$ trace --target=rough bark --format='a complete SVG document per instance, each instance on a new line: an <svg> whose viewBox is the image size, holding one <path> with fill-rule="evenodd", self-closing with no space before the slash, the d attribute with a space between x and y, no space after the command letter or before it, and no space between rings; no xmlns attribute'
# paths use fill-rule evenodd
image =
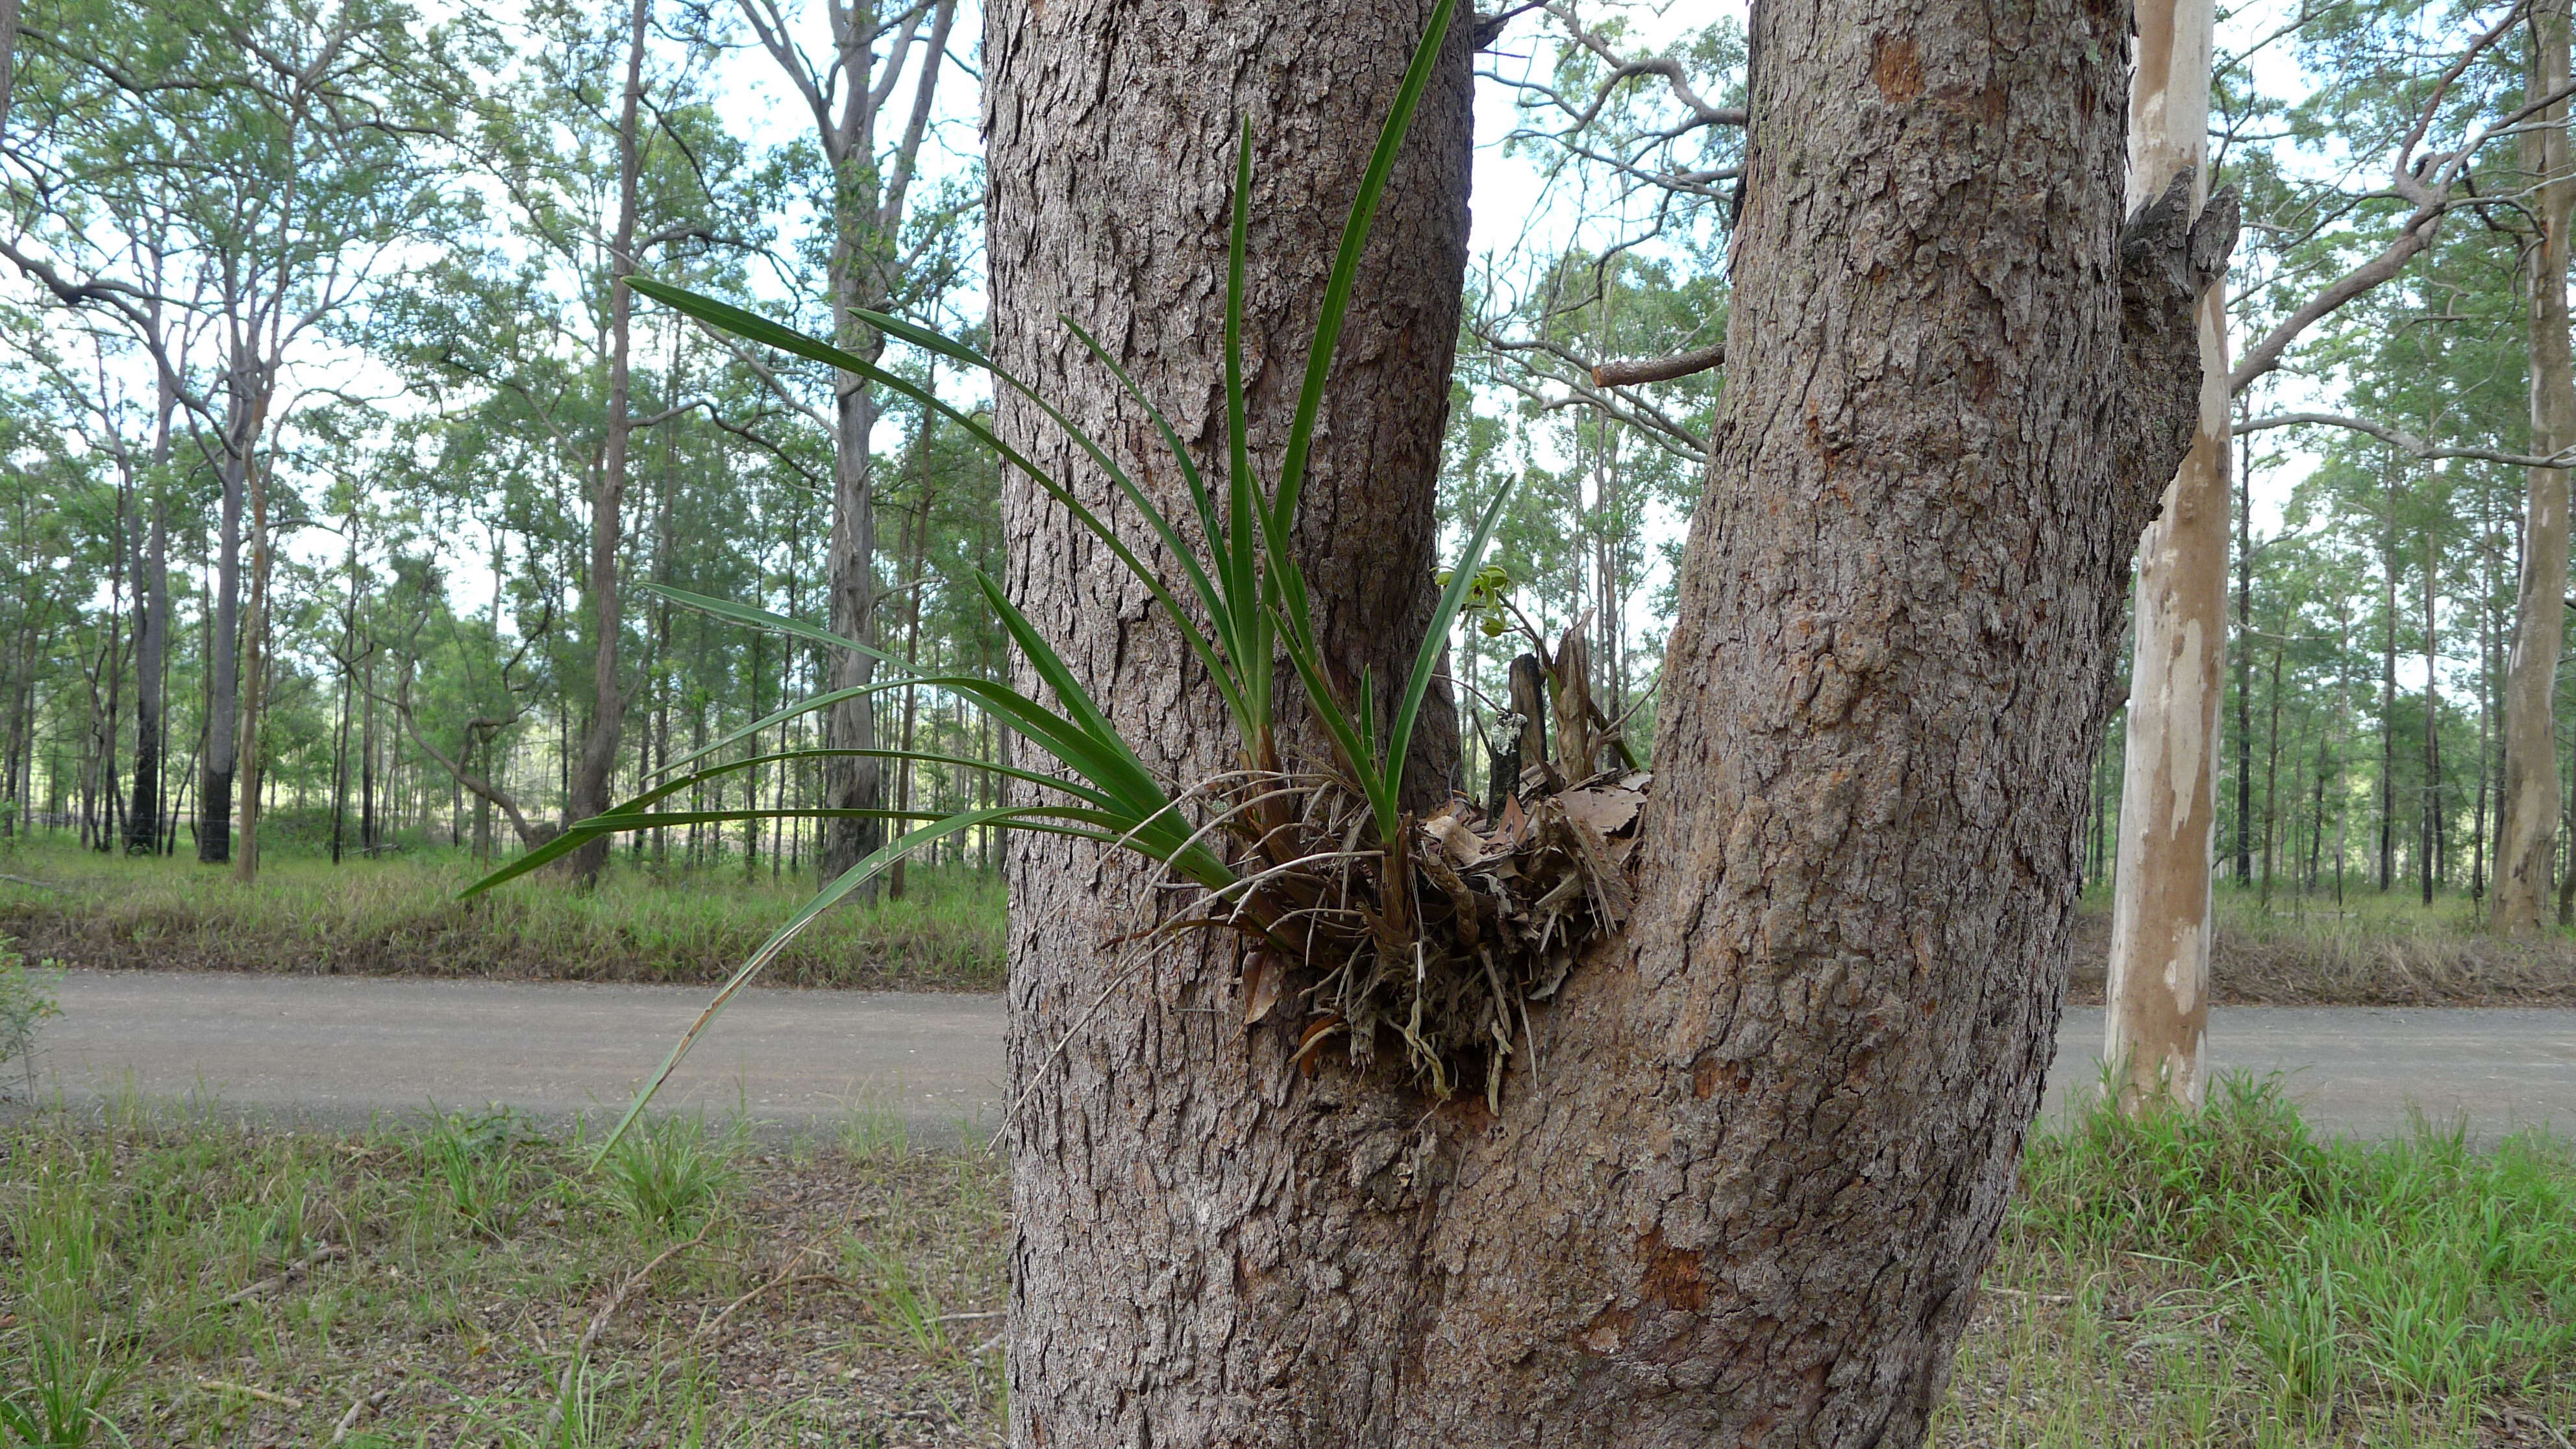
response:
<svg viewBox="0 0 2576 1449"><path fill-rule="evenodd" d="M568 792L568 822L604 813L611 805L610 790L626 704L618 672L622 621L618 556L622 529L622 503L633 429L630 362L632 295L624 282L636 272L633 257L639 205L639 110L643 92L642 67L651 0L635 0L631 11L629 45L618 133L618 209L610 253L610 359L608 407L601 465L594 482L591 504L588 593L591 619L594 687L591 716ZM610 841L605 836L574 851L568 869L581 880L595 881L607 863ZM514 819L524 841L528 830Z"/></svg>
<svg viewBox="0 0 2576 1449"><path fill-rule="evenodd" d="M1279 1031L1244 1035L1232 948L1194 938L1143 957L1102 947L1158 899L1149 874L1086 846L1025 836L1011 846L1010 1081L1028 1099L1014 1114L1013 1439L1027 1445L1381 1442L1421 1350L1421 1232L1410 1214L1377 1211L1354 1186L1380 1171L1384 1190L1424 1104L1405 1094L1297 1078ZM1344 214L1430 9L1430 0L1348 0L1214 10L1189 0L1009 0L987 8L988 249L997 358L1109 443L1174 517L1192 516L1176 469L1155 454L1151 423L1056 319L1063 312L1093 331L1206 459L1222 460L1224 266L1236 137L1247 119L1256 144L1245 342L1255 472L1273 479ZM1436 478L1464 276L1471 76L1464 24L1452 35L1376 221L1315 443L1295 542L1312 584L1317 627L1336 678L1401 680L1431 614ZM1037 489L1011 474L1003 496L1010 589L1160 773L1200 779L1239 763L1223 707L1141 587ZM1147 531L1062 436L1006 396L998 426L1136 538ZM1414 780L1444 780L1455 732L1420 742ZM1293 716L1282 733L1292 756L1314 740ZM1384 1291L1338 1292L1351 1280L1383 1282Z"/></svg>
<svg viewBox="0 0 2576 1449"><path fill-rule="evenodd" d="M2505 695L2505 762L2497 849L2494 927L2505 936L2537 935L2550 896L2560 810L2554 708L2556 678L2562 647L2570 546L2568 469L2535 467L2527 472L2523 562ZM2525 252L2532 454L2547 457L2576 444L2576 360L2572 360L2567 282L2571 213L2576 213L2576 179L2571 179L2565 101L2550 107L2521 137L2522 167L2536 191L2530 211L2540 231ZM2531 9L2535 41L2528 89L2536 99L2566 87L2570 70L2570 15L2567 0L2540 0Z"/></svg>
<svg viewBox="0 0 2576 1449"><path fill-rule="evenodd" d="M1078 843L1024 842L1012 859L1013 1442L1020 1445L1903 1444L1919 1440L1992 1245L2050 1052L2063 986L2088 768L2108 719L2130 548L2190 441L2201 374L2193 313L2232 236L2234 211L2168 194L2121 243L2122 6L2064 2L1930 14L1895 0L1756 7L1752 142L1730 331L1739 358L1683 574L1637 923L1533 1013L1497 1115L1352 1073L1329 1051L1312 1080L1290 1067L1297 1012L1245 1029L1230 951L1196 937L1152 951L1106 944L1155 907L1150 876ZM1271 456L1343 204L1428 5L1415 0L1202 9L1183 0L1045 0L988 12L991 257L996 351L1178 501L1143 420L1053 323L1059 310L1092 327L1203 448L1220 437L1217 351L1229 151L1242 114L1257 138L1250 349L1257 459ZM1467 63L1456 34L1381 216L1336 379L1300 542L1336 662L1349 671L1409 655L1429 608L1430 489L1463 261ZM1005 493L1012 589L1158 768L1187 780L1233 763L1220 708L1138 590L1030 486ZM1106 508L1108 489L1022 407L1004 406L1000 426Z"/></svg>
<svg viewBox="0 0 2576 1449"><path fill-rule="evenodd" d="M2195 444L2167 485L2159 517L2138 542L2135 636L2106 997L2106 1059L2119 1064L2123 1110L2163 1097L2196 1106L2204 1093L2209 956L2213 940L2212 862L2216 827L2215 770L2224 684L2230 508L2224 287L2214 286L2198 305L2202 380ZM2212 0L2141 0L2136 13L2136 66L2129 94L2128 196L2131 207L2145 206L2183 172L2191 174L2194 206L2208 193L2206 139L2211 56Z"/></svg>

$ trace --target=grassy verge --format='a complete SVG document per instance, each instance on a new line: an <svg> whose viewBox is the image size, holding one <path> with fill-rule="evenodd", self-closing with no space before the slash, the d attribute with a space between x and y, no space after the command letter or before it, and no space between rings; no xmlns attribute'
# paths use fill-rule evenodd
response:
<svg viewBox="0 0 2576 1449"><path fill-rule="evenodd" d="M125 1106L83 1121L42 1113L0 1129L0 1390L27 1412L87 1424L93 1442L234 1443L404 1445L899 1445L997 1442L1004 1398L992 1345L1005 1292L1005 1191L995 1158L909 1151L890 1119L857 1115L834 1140L755 1141L675 1120L592 1173L577 1144L545 1139L506 1115L437 1118L338 1137L299 1135ZM2133 1124L2089 1114L2040 1134L1933 1437L1938 1445L2556 1446L2576 1423L2576 1153L2566 1141L2522 1136L2483 1151L2439 1131L2373 1147L2313 1142L2274 1089L2235 1082L2204 1118Z"/></svg>
<svg viewBox="0 0 2576 1449"><path fill-rule="evenodd" d="M2314 1141L2273 1082L2222 1078L2206 1114L2134 1123L2092 1109L2033 1138L2016 1202L1934 1441L1943 1445L2563 1445L2576 1424L2576 1152L2565 1139L2521 1134L2481 1151L2457 1131L2426 1129L2384 1144Z"/></svg>
<svg viewBox="0 0 2576 1449"><path fill-rule="evenodd" d="M19 937L26 956L82 966L691 982L721 979L811 894L812 882L746 880L739 867L663 873L621 865L587 892L542 874L463 903L454 898L482 870L464 856L439 854L332 865L323 859L285 855L271 859L251 888L189 859L131 859L30 842L1 865L0 932ZM906 900L848 904L817 921L770 970L766 979L780 984L997 989L1003 978L1003 891L997 879L965 869L913 870Z"/></svg>
<svg viewBox="0 0 2576 1449"><path fill-rule="evenodd" d="M2329 893L2313 898L2277 891L2267 904L2257 892L2222 882L2216 894L2217 920L2212 966L2213 999L2227 1005L2576 1005L2576 934L2556 929L2534 941L2503 941L2490 936L2475 904L2465 896L2439 895L2429 908L2413 892L2350 888L2339 906ZM2110 899L2107 889L2096 889L2081 904L2071 985L2074 1001L2101 1003L2110 933Z"/></svg>
<svg viewBox="0 0 2576 1449"><path fill-rule="evenodd" d="M1001 1392L993 1350L1003 1265L997 1173L984 1158L907 1153L899 1136L860 1121L842 1142L754 1143L672 1120L590 1173L577 1146L534 1136L510 1116L452 1117L336 1139L263 1131L126 1108L99 1125L41 1116L8 1129L0 1198L8 1255L0 1270L0 1387L29 1418L60 1427L36 1443L548 1446L902 1444L990 1441Z"/></svg>
<svg viewBox="0 0 2576 1449"><path fill-rule="evenodd" d="M542 874L470 903L454 894L482 871L470 858L436 850L334 867L316 857L279 852L250 890L194 861L114 859L39 839L0 859L0 935L18 936L28 957L112 970L142 967L701 983L721 978L807 897L811 884L744 878L739 866L659 872L619 864L596 891L579 891ZM2213 971L2215 1000L2232 1005L2576 1005L2576 934L2557 932L2532 943L2491 939L2466 897L2441 897L2429 908L2407 892L2348 891L2344 905L2282 892L2265 905L2256 893L2222 885ZM772 967L768 980L796 985L998 990L1004 978L1005 896L998 879L963 869L914 870L907 900L848 904L823 917ZM2100 1003L2109 936L2109 895L2097 890L2080 906L2072 985L2075 1002Z"/></svg>

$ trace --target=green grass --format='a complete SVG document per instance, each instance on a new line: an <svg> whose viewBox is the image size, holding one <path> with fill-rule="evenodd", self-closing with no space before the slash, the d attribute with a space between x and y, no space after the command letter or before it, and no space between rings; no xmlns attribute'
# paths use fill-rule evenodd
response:
<svg viewBox="0 0 2576 1449"><path fill-rule="evenodd" d="M338 1135L299 1134L125 1102L83 1117L39 1113L0 1127L0 1429L0 1443L329 1444L345 1417L356 1445L855 1444L999 1441L1003 1399L993 1347L1005 1294L1006 1190L996 1157L912 1151L884 1113L856 1113L839 1131L783 1142L667 1119L595 1172L583 1142L549 1137L507 1112L453 1115ZM2314 1141L2272 1084L2224 1081L2205 1116L2133 1123L2085 1110L2038 1133L1932 1440L1942 1446L2551 1446L2576 1427L2576 1147L2534 1134L2483 1146L2438 1129L2375 1145Z"/></svg>
<svg viewBox="0 0 2576 1449"><path fill-rule="evenodd" d="M989 1159L750 1139L679 1120L634 1139L666 1148L645 1189L619 1171L590 1172L582 1143L549 1138L507 1113L452 1116L343 1135L297 1134L124 1103L99 1116L34 1115L0 1132L0 1444L333 1444L411 1445L870 1444L993 1440L1000 1387L986 1313L1000 1305L1002 1235L997 1169Z"/></svg>
<svg viewBox="0 0 2576 1449"><path fill-rule="evenodd" d="M101 855L41 838L22 844L0 869L23 880L0 880L0 934L18 936L29 959L54 958L68 965L683 982L720 981L811 895L811 880L745 880L739 864L659 873L620 861L595 890L543 875L468 902L455 897L482 869L463 853L425 852L398 859L345 862L282 853L264 858L260 880L245 889L227 871L185 858L139 859ZM763 978L777 984L999 989L1003 976L1004 894L998 878L965 867L914 868L905 900L844 904L801 936Z"/></svg>
<svg viewBox="0 0 2576 1449"><path fill-rule="evenodd" d="M2460 1130L2421 1126L2405 1139L2375 1144L2314 1140L2272 1081L2222 1077L2207 1112L2132 1122L2090 1107L2033 1138L2018 1197L1935 1443L2018 1445L2404 1445L2553 1444L2543 1426L2576 1427L2576 1150L2564 1139L2529 1133L2474 1147Z"/></svg>

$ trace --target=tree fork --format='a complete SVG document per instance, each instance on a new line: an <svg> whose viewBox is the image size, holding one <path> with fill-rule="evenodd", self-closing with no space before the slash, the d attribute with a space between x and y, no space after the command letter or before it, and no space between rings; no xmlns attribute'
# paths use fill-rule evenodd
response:
<svg viewBox="0 0 2576 1449"><path fill-rule="evenodd" d="M1153 910L1155 874L1081 843L1033 837L1012 858L1012 1438L1015 1445L1906 1444L1920 1440L1993 1245L2053 1044L2080 877L2076 829L2110 709L2130 549L2192 441L2203 379L2196 313L2234 235L2232 198L2197 214L2188 174L2122 230L2123 5L2047 0L2018 11L1928 12L1887 0L1756 7L1751 143L1730 330L1738 358L1683 572L1635 924L1531 1012L1496 1114L1319 1056L1312 1078L1289 1066L1303 1022L1280 1011L1247 1028L1230 944L1193 934L1126 957L1102 944ZM1186 437L1216 437L1227 162L1247 116L1257 148L1247 325L1256 451L1276 446L1295 359L1349 190L1429 5L1415 0L1208 9L1174 0L1051 0L987 10L994 343L998 359L1115 447L1146 448L1150 424L1055 323L1064 311L1102 338ZM1408 655L1429 614L1429 503L1464 253L1468 63L1454 35L1380 217L1339 359L1297 545L1343 676ZM1009 487L1010 590L1158 771L1201 780L1235 763L1222 712L1144 598L1032 486ZM1005 399L999 427L1048 467L1078 460L1027 406ZM1182 505L1168 468L1144 480Z"/></svg>

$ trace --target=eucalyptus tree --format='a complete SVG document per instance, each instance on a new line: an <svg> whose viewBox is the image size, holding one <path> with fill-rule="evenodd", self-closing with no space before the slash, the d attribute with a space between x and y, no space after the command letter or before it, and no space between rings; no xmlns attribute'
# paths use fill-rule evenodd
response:
<svg viewBox="0 0 2576 1449"><path fill-rule="evenodd" d="M551 621L557 679L588 697L562 707L582 721L563 803L569 819L605 810L632 706L633 650L626 636L624 575L632 568L628 497L639 435L715 403L704 390L677 391L683 334L653 356L640 353L625 281L646 264L714 286L739 284L740 258L763 242L764 181L743 143L723 128L703 93L709 52L697 44L660 44L648 4L623 4L598 14L562 4L540 9L538 39L509 83L480 102L462 149L495 194L477 213L506 229L493 238L480 220L459 227L425 287L383 306L370 336L443 411L480 420L447 438L511 476L530 469L580 494L585 526L549 541L571 551L553 577L579 580L580 602ZM489 780L458 781L520 821L529 813ZM575 862L580 873L594 876L606 859L604 846ZM458 755L434 755L451 774L464 769Z"/></svg>
<svg viewBox="0 0 2576 1449"><path fill-rule="evenodd" d="M953 206L934 204L928 216L915 215L916 190L957 10L957 0L823 0L827 46L811 53L795 40L795 14L782 0L737 0L742 16L801 102L824 171L825 285L831 335L840 347L873 362L883 355L885 339L858 314L898 310L908 304L918 252L953 221ZM832 382L833 517L828 556L829 627L844 639L878 638L878 576L872 441L881 404L864 378L841 372ZM881 767L873 757L844 755L826 762L826 805L866 810L882 802ZM844 818L827 823L822 864L826 877L839 874L881 843L883 826L873 819ZM830 708L827 739L836 749L865 750L879 743L873 694L857 694ZM874 662L866 653L835 649L830 657L833 688L856 689L873 679Z"/></svg>
<svg viewBox="0 0 2576 1449"><path fill-rule="evenodd" d="M2568 469L2535 465L2528 470L2524 561L2508 688L2505 763L2494 925L2507 935L2530 935L2540 928L2560 818L2555 709L2570 547ZM2570 224L2576 224L2576 156L2568 139L2571 13L2567 0L2532 0L2524 102L2543 105L2519 139L2519 170L2530 199L2522 206L2529 380L2529 452L2552 460L2576 448L2576 355L2572 355L2567 284Z"/></svg>
<svg viewBox="0 0 2576 1449"><path fill-rule="evenodd" d="M447 36L406 7L377 0L218 0L138 9L74 0L25 31L57 76L45 126L10 144L20 230L0 243L4 255L64 305L121 313L190 412L192 442L223 478L211 668L213 683L198 801L200 859L231 858L230 820L241 731L257 727L241 696L243 515L265 477L256 460L285 419L278 408L292 359L314 347L326 325L368 296L394 265L396 250L421 234L443 202L421 138L442 128L449 110ZM173 238L155 255L184 257L199 289L187 303L205 322L210 365L182 374L149 316L149 304L173 299L94 257L76 225L86 195L135 189L138 177L152 177ZM274 541L251 538L257 560Z"/></svg>

